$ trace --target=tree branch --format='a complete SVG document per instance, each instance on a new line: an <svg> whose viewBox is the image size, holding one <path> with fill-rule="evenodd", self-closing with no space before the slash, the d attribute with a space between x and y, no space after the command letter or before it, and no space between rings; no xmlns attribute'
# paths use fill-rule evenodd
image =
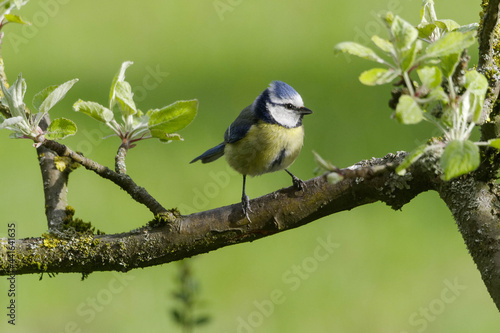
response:
<svg viewBox="0 0 500 333"><path fill-rule="evenodd" d="M292 186L250 201L254 212L250 225L244 216L239 203L221 208L166 220L157 219L146 226L126 233L110 235L71 234L64 238L43 237L15 240L14 269L16 274L77 272L85 275L95 271L128 271L135 268L152 266L182 259L230 245L251 241L301 226L329 215L378 201L384 202L394 209L399 209L420 193L430 190L436 190L453 213L463 237L488 289L500 310L500 230L497 225L500 214L500 187L492 182L483 182L474 178L474 173L446 182L442 180L437 157L430 154L423 156L409 168L404 176L397 176L394 172L394 166L398 165L407 154L399 151L396 155L390 154L382 158L363 161L340 171L347 178L335 184L328 183L326 174L307 181L305 191L296 191ZM8 252L0 252L0 275L12 274ZM0 244L6 246L6 239L1 239ZM81 161L83 166L89 161Z"/></svg>
<svg viewBox="0 0 500 333"><path fill-rule="evenodd" d="M486 141L500 137L500 108L497 102L498 96L500 92L500 80L498 74L500 71L500 58L497 51L500 50L500 23L499 18L500 4L500 0L493 0L489 1L483 0L482 6L481 19L478 32L479 48L479 58L477 70L484 75L488 80L489 88L484 100L482 111L482 118L484 122L481 126L481 141ZM482 157L481 166L479 169L478 178L484 181L495 178L500 166L500 156L497 150L492 148L487 148L482 151Z"/></svg>
<svg viewBox="0 0 500 333"><path fill-rule="evenodd" d="M67 160L63 160L53 151L43 146L37 147L37 154L41 171L42 177L45 201L45 212L47 219L49 230L62 230L63 221L66 216L67 198L67 186L69 175L72 169L71 167L72 161L66 157Z"/></svg>
<svg viewBox="0 0 500 333"><path fill-rule="evenodd" d="M61 157L51 150L44 146L37 147L37 155L42 176L45 204L45 213L48 224L48 229L52 231L61 231L63 226L63 222L66 217L67 198L69 174L74 168L74 162L68 157ZM50 121L48 114L42 118L39 126L44 130L48 128Z"/></svg>
<svg viewBox="0 0 500 333"><path fill-rule="evenodd" d="M301 226L328 215L378 201L383 201L395 209L399 209L419 193L436 188L441 181L435 170L428 170L428 163L415 163L404 177L397 176L393 171L393 165L397 165L407 154L402 152L395 155L390 154L383 158L364 161L349 168L351 170L370 170L377 166L377 173L357 171L357 175L365 174L368 178L350 178L333 185L327 182L325 175L314 178L306 182L305 191L296 191L292 186L250 201L254 212L250 225L243 214L240 203L186 216L180 216L169 223L158 222L159 226L154 227L150 225L127 233L111 235L82 235L66 239L44 238L31 238L16 241L16 274L73 272L88 273L95 271L127 271L134 268L151 266L170 262L230 245L251 241ZM8 275L9 269L6 252L0 255L0 275ZM386 165L392 166L384 169L378 168Z"/></svg>
<svg viewBox="0 0 500 333"><path fill-rule="evenodd" d="M89 170L93 171L100 176L113 182L131 195L132 198L138 202L145 205L154 215L160 215L170 220L174 219L174 214L168 211L149 194L144 188L137 185L128 175L115 172L106 167L101 165L96 162L89 159L80 154L73 151L64 145L51 140L46 140L43 145L57 153L60 156L64 156L69 157Z"/></svg>
<svg viewBox="0 0 500 333"><path fill-rule="evenodd" d="M500 73L500 59L497 53L500 45L500 25L498 13L500 9L500 0L483 0L481 18L478 34L479 46L479 57L477 70L481 73L485 75L489 82L489 89L483 105L483 119L487 119L489 114L490 121L486 122L481 128L482 136L482 141L486 141L500 136L500 111L496 102L500 91L500 82L498 79L498 73Z"/></svg>
<svg viewBox="0 0 500 333"><path fill-rule="evenodd" d="M475 180L471 177L463 177L449 182L443 182L438 192L449 208L455 219L469 251L475 262L485 284L498 309L500 310L500 230L499 226L500 208L500 187L493 182L487 183Z"/></svg>

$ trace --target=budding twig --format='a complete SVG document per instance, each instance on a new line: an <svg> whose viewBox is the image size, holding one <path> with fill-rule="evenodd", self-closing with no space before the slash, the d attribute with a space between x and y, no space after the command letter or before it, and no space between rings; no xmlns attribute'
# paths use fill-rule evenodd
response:
<svg viewBox="0 0 500 333"><path fill-rule="evenodd" d="M108 168L90 159L89 159L78 153L73 151L66 146L51 140L47 140L43 142L44 146L56 152L60 156L65 156L69 157L89 170L93 171L100 176L113 182L131 195L132 198L138 202L144 205L155 215L162 215L170 219L174 219L174 215L168 211L142 187L138 186L128 175L115 172Z"/></svg>

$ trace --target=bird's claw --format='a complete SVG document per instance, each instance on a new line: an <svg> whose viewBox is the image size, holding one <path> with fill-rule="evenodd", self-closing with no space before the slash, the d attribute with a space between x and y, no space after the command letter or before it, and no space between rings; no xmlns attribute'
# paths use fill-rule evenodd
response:
<svg viewBox="0 0 500 333"><path fill-rule="evenodd" d="M304 181L303 181L299 178L295 176L292 176L293 185L297 190L302 191L306 188L306 185Z"/></svg>
<svg viewBox="0 0 500 333"><path fill-rule="evenodd" d="M245 194L242 198L242 209L244 214L249 222L251 223L251 220L248 214L249 212L253 212L250 207L249 201L249 197L246 195Z"/></svg>

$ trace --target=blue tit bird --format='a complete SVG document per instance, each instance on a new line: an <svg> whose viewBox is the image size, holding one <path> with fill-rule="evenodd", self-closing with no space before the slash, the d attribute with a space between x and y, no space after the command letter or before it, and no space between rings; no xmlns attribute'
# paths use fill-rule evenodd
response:
<svg viewBox="0 0 500 333"><path fill-rule="evenodd" d="M204 163L212 162L224 155L228 164L243 176L242 207L245 216L250 223L249 212L252 212L245 190L246 176L255 176L284 169L292 178L293 184L297 189L302 190L305 186L304 182L295 176L287 168L296 160L303 145L304 130L302 122L303 116L312 113L311 109L306 108L300 95L289 85L280 81L273 81L266 90L261 93L250 106L245 108L227 129L224 135L224 141L218 145L208 150L189 163L193 163L200 160Z"/></svg>

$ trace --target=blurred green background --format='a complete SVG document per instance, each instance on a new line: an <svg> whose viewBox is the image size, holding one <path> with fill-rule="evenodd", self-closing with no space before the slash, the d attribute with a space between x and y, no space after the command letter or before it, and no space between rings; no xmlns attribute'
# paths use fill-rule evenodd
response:
<svg viewBox="0 0 500 333"><path fill-rule="evenodd" d="M128 173L166 207L179 207L184 214L239 202L242 177L229 170L223 160L207 165L188 163L191 159L220 142L227 125L273 80L283 80L295 88L315 114L305 119L306 138L302 154L290 170L303 179L313 178L313 149L341 168L357 161L415 147L434 132L428 125L403 126L390 119L388 103L390 87L364 87L356 77L371 65L366 61L332 54L336 43L352 39L367 45L370 34L385 35L376 13L389 9L417 25L421 0L325 1L266 1L262 0L178 1L48 1L29 3L21 13L35 24L30 27L7 25L1 51L11 83L21 71L28 84L27 101L44 87L76 78L81 79L52 113L53 118L64 116L75 120L80 132L63 143L110 167L119 143L116 138L99 139L111 133L86 116L73 112L71 106L79 98L106 104L111 81L123 61L131 60L135 63L127 72L127 79L136 90L136 103L142 110L167 105L176 100L196 98L200 101L199 114L193 123L181 133L186 141L164 145L152 140L142 142L127 155ZM423 193L397 213L379 203L327 217L306 226L248 244L232 246L194 258L191 264L202 287L203 311L210 313L213 321L195 332L456 332L498 332L500 319L446 206L435 193ZM17 326L6 325L7 281L2 277L0 284L1 332L106 332L113 329L122 332L180 332L169 316L178 263L121 273L97 272L82 282L79 274L61 274L53 278L30 275L17 276ZM0 166L1 182L0 237L6 237L8 222L16 222L18 237L36 237L46 231L42 185L35 152L29 141L8 139L8 131L0 131ZM135 229L150 219L149 211L111 183L81 168L71 175L68 198L77 215L109 234ZM439 18L451 18L462 24L478 22L479 1L436 0L436 7ZM283 172L249 179L246 192L254 198L290 185L290 177ZM313 260L316 248L328 238L339 246L322 261ZM216 187L213 174L229 174L229 185ZM281 293L278 303L269 306L274 294ZM473 62L478 58L472 48Z"/></svg>

